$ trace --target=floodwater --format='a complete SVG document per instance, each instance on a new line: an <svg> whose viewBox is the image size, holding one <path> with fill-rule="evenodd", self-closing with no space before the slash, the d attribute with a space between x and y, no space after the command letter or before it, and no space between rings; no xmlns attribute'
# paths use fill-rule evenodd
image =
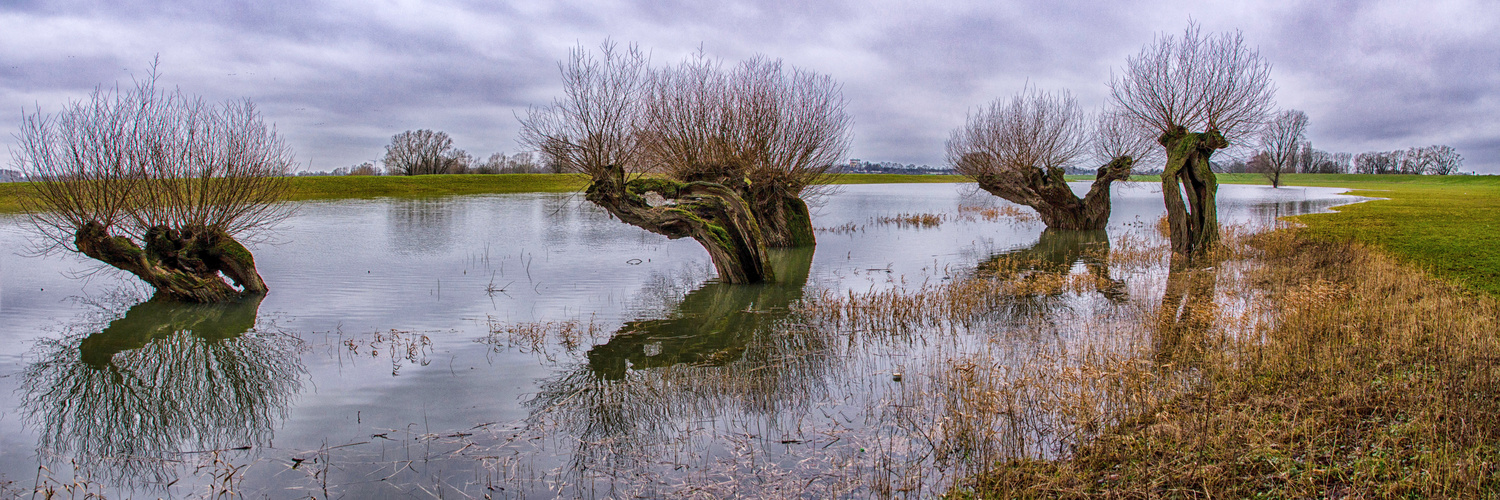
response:
<svg viewBox="0 0 1500 500"><path fill-rule="evenodd" d="M28 231L20 217L0 216L0 495L28 495L36 488L64 491L66 486L128 497L213 496L227 491L254 497L555 497L770 495L932 496L957 475L952 450L908 435L924 417L905 404L933 359L972 359L1018 324L1061 340L1078 335L1072 326L1122 312L1132 297L1157 301L1160 278L1088 257L1154 232L1163 210L1158 186L1132 183L1115 189L1112 223L1106 233L1044 233L1041 223L1014 217L981 217L978 210L1010 205L967 184L850 185L815 202L816 249L775 252L777 284L732 286L716 283L706 253L692 240L668 240L616 221L574 194L517 194L406 200L311 202L251 247L271 292L265 298L227 306L189 306L144 302L148 292L134 279L72 255L27 255ZM870 329L807 320L798 308L809 301L924 287L998 269L997 258L1027 256L1030 271L1092 269L1107 285L1007 306L1013 315L957 332L875 336ZM1219 214L1226 223L1257 224L1359 200L1330 189L1224 185L1219 190ZM925 227L886 219L911 214L945 214L940 225ZM1035 439L1018 452L1050 457L1049 439Z"/></svg>

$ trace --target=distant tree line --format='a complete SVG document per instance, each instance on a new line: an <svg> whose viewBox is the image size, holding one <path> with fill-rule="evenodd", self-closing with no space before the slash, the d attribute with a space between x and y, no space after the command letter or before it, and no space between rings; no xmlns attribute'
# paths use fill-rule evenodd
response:
<svg viewBox="0 0 1500 500"><path fill-rule="evenodd" d="M932 167L925 164L920 165L914 164L902 164L895 162L875 162L852 160L848 165L838 165L829 171L833 173L886 174L921 175L956 175L951 168Z"/></svg>
<svg viewBox="0 0 1500 500"><path fill-rule="evenodd" d="M1288 166L1287 173L1333 173L1436 175L1457 175L1463 163L1463 157L1451 146L1437 145L1410 148L1406 150L1364 152L1357 155L1345 152L1331 152L1315 149L1309 144L1299 149L1294 162ZM1270 155L1261 150L1247 161L1237 159L1226 163L1215 162L1215 171L1222 173L1258 173L1266 171L1270 166Z"/></svg>
<svg viewBox="0 0 1500 500"><path fill-rule="evenodd" d="M1225 163L1213 162L1214 171L1222 173L1262 173L1275 184L1279 184L1279 176L1283 173L1313 173L1336 174L1351 173L1370 174L1445 175L1458 174L1464 159L1453 147L1445 145L1414 147L1405 150L1364 152L1356 155L1342 152L1331 152L1315 149L1306 137L1308 119L1304 112L1286 109L1273 117L1260 133L1258 148L1248 161L1238 159Z"/></svg>
<svg viewBox="0 0 1500 500"><path fill-rule="evenodd" d="M0 169L0 182L21 182L26 180L25 176L21 171L6 169Z"/></svg>
<svg viewBox="0 0 1500 500"><path fill-rule="evenodd" d="M559 167L541 165L532 152L521 152L509 155L502 152L493 153L482 161L463 150L454 147L451 137L444 132L422 129L402 132L392 137L390 144L386 146L386 154L380 162L384 168L377 166L375 161L369 161L353 166L336 168L331 171L299 171L298 176L396 175L558 173L562 171Z"/></svg>

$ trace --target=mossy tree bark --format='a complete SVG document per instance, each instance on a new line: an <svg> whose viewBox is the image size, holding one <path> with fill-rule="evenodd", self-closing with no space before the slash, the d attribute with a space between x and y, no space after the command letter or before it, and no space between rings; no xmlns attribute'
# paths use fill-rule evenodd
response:
<svg viewBox="0 0 1500 500"><path fill-rule="evenodd" d="M767 246L773 248L797 248L814 246L816 242L808 208L804 200L774 187L762 189L753 184L740 190L760 224Z"/></svg>
<svg viewBox="0 0 1500 500"><path fill-rule="evenodd" d="M709 253L721 281L728 283L756 283L773 279L773 272L768 262L766 247L757 219L748 204L733 190L720 184L707 182L681 182L657 178L641 178L626 180L622 168L612 165L606 174L595 176L586 193L586 199L604 208L624 222L673 239L691 237L700 243ZM662 197L663 203L653 206L645 196L653 193Z"/></svg>
<svg viewBox="0 0 1500 500"><path fill-rule="evenodd" d="M227 302L244 296L263 295L268 291L256 268L253 257L247 249L221 228L194 226L179 229L160 226L149 228L145 235L145 248L125 236L112 236L104 226L96 222L88 222L76 232L74 244L81 253L139 277L156 290L154 299L202 303ZM224 276L233 281L235 286L225 282Z"/></svg>
<svg viewBox="0 0 1500 500"><path fill-rule="evenodd" d="M795 187L780 179L763 175L754 180L742 173L743 169L726 168L722 169L705 168L699 169L701 173L680 178L685 182L706 182L720 184L733 190L742 198L757 219L766 248L798 248L815 246L816 240L808 206L798 193ZM733 174L726 177L725 171Z"/></svg>
<svg viewBox="0 0 1500 500"><path fill-rule="evenodd" d="M1215 198L1217 189L1216 177L1211 168L1210 158L1214 151L1227 147L1228 143L1224 136L1215 130L1199 133L1188 133L1182 126L1161 135L1158 141L1166 148L1168 160L1161 176L1164 201L1166 205L1173 252L1186 256L1195 256L1210 249L1219 242L1219 227L1217 219Z"/></svg>
<svg viewBox="0 0 1500 500"><path fill-rule="evenodd" d="M1134 160L1126 155L1115 159L1098 169L1096 178L1085 197L1079 198L1068 185L1062 168L1007 170L974 177L981 189L1011 202L1028 206L1036 210L1046 226L1051 229L1082 230L1101 230L1107 226L1111 211L1110 190L1112 182L1128 179Z"/></svg>

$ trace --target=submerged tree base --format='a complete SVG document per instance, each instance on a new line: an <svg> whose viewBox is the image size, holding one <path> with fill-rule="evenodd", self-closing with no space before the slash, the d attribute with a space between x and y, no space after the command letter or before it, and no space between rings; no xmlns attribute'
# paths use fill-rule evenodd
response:
<svg viewBox="0 0 1500 500"><path fill-rule="evenodd" d="M1005 462L953 493L984 498L1080 497L1328 498L1419 497L1487 497L1500 488L1500 375L1489 355L1499 349L1500 309L1493 298L1477 298L1362 245L1314 240L1293 229L1256 237L1250 251L1258 262L1247 278L1265 295L1274 318L1255 340L1196 336L1202 355L1170 362L1190 362L1201 374L1196 389L1140 411L1072 450L1070 459L1055 461L1028 459ZM1192 276L1213 270L1184 270L1178 286L1169 285L1168 307L1214 283ZM1182 327L1201 320L1163 309L1163 318L1176 342L1186 341Z"/></svg>
<svg viewBox="0 0 1500 500"><path fill-rule="evenodd" d="M1179 127L1162 135L1157 141L1166 148L1168 160L1160 177L1166 206L1173 252L1185 256L1191 256L1211 250L1219 242L1219 229L1216 208L1217 179L1211 168L1210 158L1214 151L1227 147L1228 143L1223 135L1213 130L1201 133L1190 133Z"/></svg>
<svg viewBox="0 0 1500 500"><path fill-rule="evenodd" d="M179 229L162 226L151 227L146 233L144 249L127 237L110 235L104 226L95 222L89 222L77 231L74 242L79 252L137 276L156 290L153 299L200 303L228 302L246 296L266 294L267 288L256 269L253 257L247 249L222 229L198 226ZM232 280L235 286L231 286L224 278Z"/></svg>
<svg viewBox="0 0 1500 500"><path fill-rule="evenodd" d="M766 246L757 219L743 199L732 190L720 184L704 182L681 182L657 178L639 178L626 180L622 168L614 166L607 175L598 175L586 190L586 198L627 223L673 239L690 237L699 242L709 253L721 281L728 283L757 283L773 279L773 272L768 260Z"/></svg>

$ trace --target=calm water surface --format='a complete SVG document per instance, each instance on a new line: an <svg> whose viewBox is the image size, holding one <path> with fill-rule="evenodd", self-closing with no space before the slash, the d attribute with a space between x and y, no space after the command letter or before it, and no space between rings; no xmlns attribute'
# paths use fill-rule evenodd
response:
<svg viewBox="0 0 1500 500"><path fill-rule="evenodd" d="M868 413L897 385L890 375L921 347L896 344L854 349L856 331L837 336L800 335L787 320L791 306L808 294L860 292L937 282L974 271L994 255L1023 252L1067 269L1080 261L1080 247L1151 231L1164 210L1157 186L1136 183L1117 189L1108 236L1060 237L1036 222L951 218L937 228L881 223L881 217L920 213L958 214L961 206L1003 206L1001 200L960 184L849 185L819 201L813 221L820 229L816 250L775 252L779 284L733 287L714 283L707 255L693 240L670 240L615 221L574 194L516 194L416 200L313 202L252 248L271 293L263 299L225 307L179 306L142 302L147 293L135 280L72 255L26 256L27 230L19 217L0 216L0 480L8 493L29 493L37 479L67 482L76 471L111 494L144 497L213 493L216 471L232 470L236 489L257 497L480 497L665 495L686 483L737 484L734 475L773 469L813 475L823 466L846 466L866 448L843 449L831 428L880 434L883 420ZM1225 185L1219 189L1219 212L1226 221L1263 222L1357 200L1330 189ZM815 448L841 452L807 461Z"/></svg>

